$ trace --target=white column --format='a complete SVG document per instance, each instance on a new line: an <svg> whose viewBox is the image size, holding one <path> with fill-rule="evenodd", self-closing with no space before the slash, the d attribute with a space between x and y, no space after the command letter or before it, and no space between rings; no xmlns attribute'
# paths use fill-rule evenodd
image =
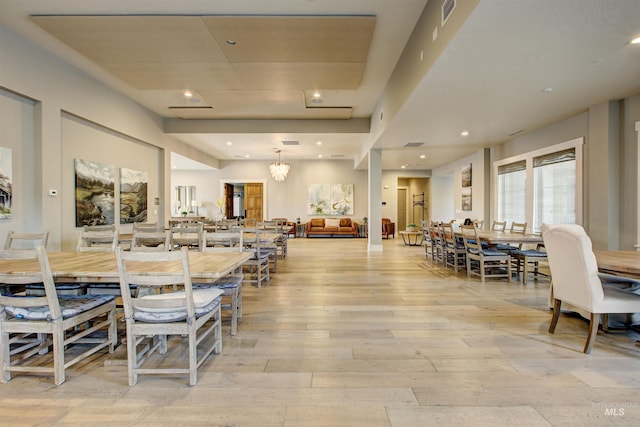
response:
<svg viewBox="0 0 640 427"><path fill-rule="evenodd" d="M380 149L373 149L369 151L368 162L368 180L369 190L368 221L369 225L368 236L368 252L381 252L383 249L382 245L381 228L382 212L381 214L382 194L382 155Z"/></svg>

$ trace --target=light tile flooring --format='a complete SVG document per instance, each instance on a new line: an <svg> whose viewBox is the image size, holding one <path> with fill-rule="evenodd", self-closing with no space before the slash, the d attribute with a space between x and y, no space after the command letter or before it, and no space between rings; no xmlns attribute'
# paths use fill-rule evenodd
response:
<svg viewBox="0 0 640 427"><path fill-rule="evenodd" d="M548 283L489 282L485 284L430 264L421 247L406 247L399 238L383 241L384 252L368 254L366 239L290 239L287 261L281 262L268 287L244 287L244 318L235 337L229 337L229 325L226 321L223 353L209 359L200 369L198 385L189 388L186 377L140 377L137 387L128 387L123 347L113 356L102 354L78 367L69 368L66 383L56 388L50 378L20 375L0 387L0 425L296 426L516 426L640 425L640 348L634 347L635 331L616 331L598 336L591 355L582 354L587 324L580 318L563 315L553 336L547 332L550 315L547 305ZM184 359L184 349L177 349L170 357Z"/></svg>

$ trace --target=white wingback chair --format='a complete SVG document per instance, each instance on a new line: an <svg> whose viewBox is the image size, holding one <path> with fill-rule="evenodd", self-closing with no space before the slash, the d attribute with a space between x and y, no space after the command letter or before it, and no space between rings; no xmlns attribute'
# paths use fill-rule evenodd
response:
<svg viewBox="0 0 640 427"><path fill-rule="evenodd" d="M548 256L549 267L551 272L554 302L553 315L549 329L549 333L554 333L559 316L562 302L565 302L590 313L590 325L586 343L583 352L589 354L597 333L601 314L618 313L631 313L640 312L640 296L611 287L604 287L598 272L597 262L593 252L591 240L582 227L574 224L565 225L542 225L541 230Z"/></svg>

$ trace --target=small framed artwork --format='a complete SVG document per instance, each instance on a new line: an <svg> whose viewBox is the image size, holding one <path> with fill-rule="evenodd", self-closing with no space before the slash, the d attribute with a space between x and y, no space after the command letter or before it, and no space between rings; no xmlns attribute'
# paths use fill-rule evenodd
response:
<svg viewBox="0 0 640 427"><path fill-rule="evenodd" d="M472 165L470 162L470 164L463 166L461 172L461 185L463 188L472 186Z"/></svg>
<svg viewBox="0 0 640 427"><path fill-rule="evenodd" d="M462 211L471 211L472 209L472 194L471 187L464 187L466 188L462 188L461 197L461 207Z"/></svg>

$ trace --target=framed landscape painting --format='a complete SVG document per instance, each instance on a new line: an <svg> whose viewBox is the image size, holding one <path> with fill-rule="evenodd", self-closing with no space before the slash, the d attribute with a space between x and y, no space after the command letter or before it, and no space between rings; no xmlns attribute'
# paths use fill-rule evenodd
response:
<svg viewBox="0 0 640 427"><path fill-rule="evenodd" d="M148 178L147 173L125 168L120 168L120 223L125 224L141 222L146 222L147 218L147 196Z"/></svg>
<svg viewBox="0 0 640 427"><path fill-rule="evenodd" d="M12 218L12 151L10 148L0 147L0 219L7 219Z"/></svg>
<svg viewBox="0 0 640 427"><path fill-rule="evenodd" d="M464 187L466 188L462 188L461 199L461 207L462 211L471 211L472 209L472 194L471 187Z"/></svg>
<svg viewBox="0 0 640 427"><path fill-rule="evenodd" d="M472 165L470 162L470 164L463 166L461 172L461 183L463 188L470 187L472 186Z"/></svg>
<svg viewBox="0 0 640 427"><path fill-rule="evenodd" d="M102 225L110 225L114 224L114 196L115 192L114 171L114 166L81 159L75 159L75 193L76 215L76 227Z"/></svg>

